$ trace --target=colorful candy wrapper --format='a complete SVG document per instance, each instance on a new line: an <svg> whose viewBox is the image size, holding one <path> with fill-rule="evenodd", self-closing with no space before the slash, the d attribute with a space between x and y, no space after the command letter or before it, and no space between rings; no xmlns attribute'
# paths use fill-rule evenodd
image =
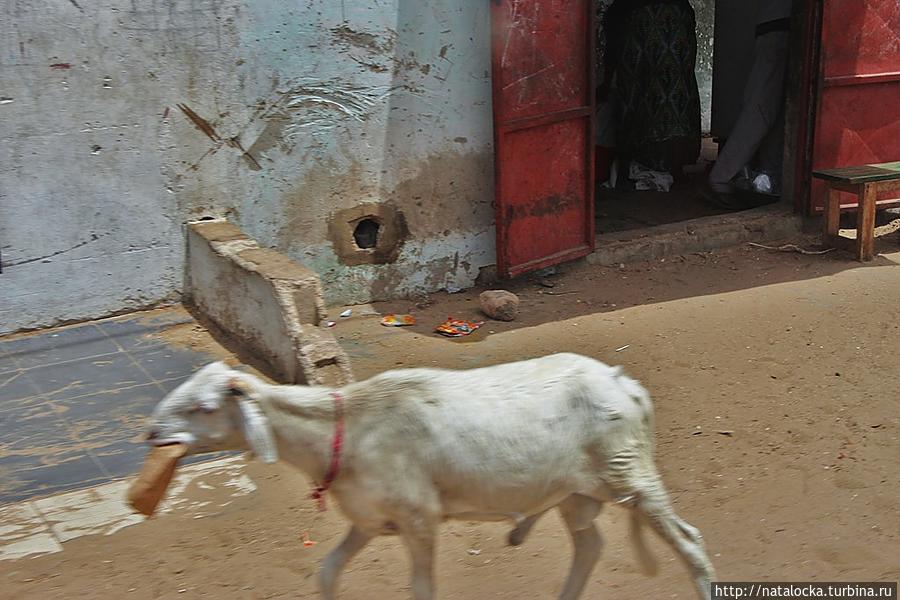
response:
<svg viewBox="0 0 900 600"><path fill-rule="evenodd" d="M409 314L386 314L381 320L381 325L386 326L395 327L410 326L415 324L416 320L414 316Z"/></svg>
<svg viewBox="0 0 900 600"><path fill-rule="evenodd" d="M450 316L446 321L435 328L436 332L448 337L459 337L466 336L472 333L484 324L484 322L471 322L462 320L454 319Z"/></svg>

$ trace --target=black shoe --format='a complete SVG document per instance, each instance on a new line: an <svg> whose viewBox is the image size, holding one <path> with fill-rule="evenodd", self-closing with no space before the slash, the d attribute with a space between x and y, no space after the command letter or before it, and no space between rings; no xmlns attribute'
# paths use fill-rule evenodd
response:
<svg viewBox="0 0 900 600"><path fill-rule="evenodd" d="M708 203L717 208L732 211L736 211L743 210L747 208L743 203L739 197L733 194L729 194L717 192L710 189L701 190L701 195Z"/></svg>
<svg viewBox="0 0 900 600"><path fill-rule="evenodd" d="M759 193L751 190L742 191L737 191L736 195L743 204L746 209L762 207L780 201L780 195Z"/></svg>

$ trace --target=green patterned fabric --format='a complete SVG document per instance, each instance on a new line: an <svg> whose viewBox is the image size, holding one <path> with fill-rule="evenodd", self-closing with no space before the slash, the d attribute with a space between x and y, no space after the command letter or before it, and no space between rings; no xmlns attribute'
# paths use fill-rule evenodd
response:
<svg viewBox="0 0 900 600"><path fill-rule="evenodd" d="M638 2L627 6L626 10L615 10L624 0L617 0L609 11L606 32L613 42L612 55L606 59L615 61L615 92L620 105L620 119L617 133L619 151L625 158L637 161L654 170L671 171L696 162L700 148L700 103L695 68L697 48L694 11L686 1Z"/></svg>

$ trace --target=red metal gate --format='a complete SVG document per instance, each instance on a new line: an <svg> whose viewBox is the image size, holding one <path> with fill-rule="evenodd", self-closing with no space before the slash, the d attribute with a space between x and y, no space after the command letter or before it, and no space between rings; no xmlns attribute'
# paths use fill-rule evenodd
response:
<svg viewBox="0 0 900 600"><path fill-rule="evenodd" d="M510 277L590 254L594 247L593 164L593 0L492 0L492 52L495 147L497 257L498 275Z"/></svg>
<svg viewBox="0 0 900 600"><path fill-rule="evenodd" d="M819 90L812 156L812 169L839 167L900 160L900 0L825 0L822 9L822 31L820 57ZM825 191L822 182L814 181L810 193L811 212L822 212Z"/></svg>

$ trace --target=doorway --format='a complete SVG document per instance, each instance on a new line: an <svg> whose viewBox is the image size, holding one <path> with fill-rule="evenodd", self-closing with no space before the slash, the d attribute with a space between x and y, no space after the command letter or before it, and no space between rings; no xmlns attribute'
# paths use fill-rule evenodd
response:
<svg viewBox="0 0 900 600"><path fill-rule="evenodd" d="M695 28L700 79L710 76L709 127L704 116L696 159L683 166L681 178L666 191L629 189L608 183L619 144L600 143L595 92L596 63L602 67L603 38L594 28L598 6L607 7L611 0L492 0L497 254L498 274L506 278L590 254L610 231L646 228L730 211L703 202L707 172L721 171L732 148L760 147L734 143L747 81L752 77L759 38L776 31L786 44L788 57L781 78L768 77L783 86L762 96L777 99L782 120L771 117L764 131L783 135L780 141L766 145L784 163L770 172L779 178L767 193L752 196L791 206L797 214L813 215L821 212L821 192L810 181L811 169L900 160L900 122L895 111L888 110L900 89L900 61L894 47L900 36L900 4L895 0L794 0L790 18L778 18L774 29L756 14L757 7L781 5L777 0L749 3L744 0L684 0L700 17L700 26ZM745 186L756 180L751 159L759 164L759 155L739 163L749 169L729 181ZM677 3L682 0L633 0L628 4Z"/></svg>
<svg viewBox="0 0 900 600"><path fill-rule="evenodd" d="M598 82L595 213L597 234L640 229L733 212L775 202L780 198L781 158L784 148L783 101L780 117L767 138L769 147L777 145L775 160L760 160L762 149L732 179L729 194L737 199L721 204L717 192L709 190L709 174L739 115L753 59L756 17L756 4L730 0L671 0L659 2L626 2L622 0L596 0L596 69ZM681 145L669 150L673 139Z"/></svg>

